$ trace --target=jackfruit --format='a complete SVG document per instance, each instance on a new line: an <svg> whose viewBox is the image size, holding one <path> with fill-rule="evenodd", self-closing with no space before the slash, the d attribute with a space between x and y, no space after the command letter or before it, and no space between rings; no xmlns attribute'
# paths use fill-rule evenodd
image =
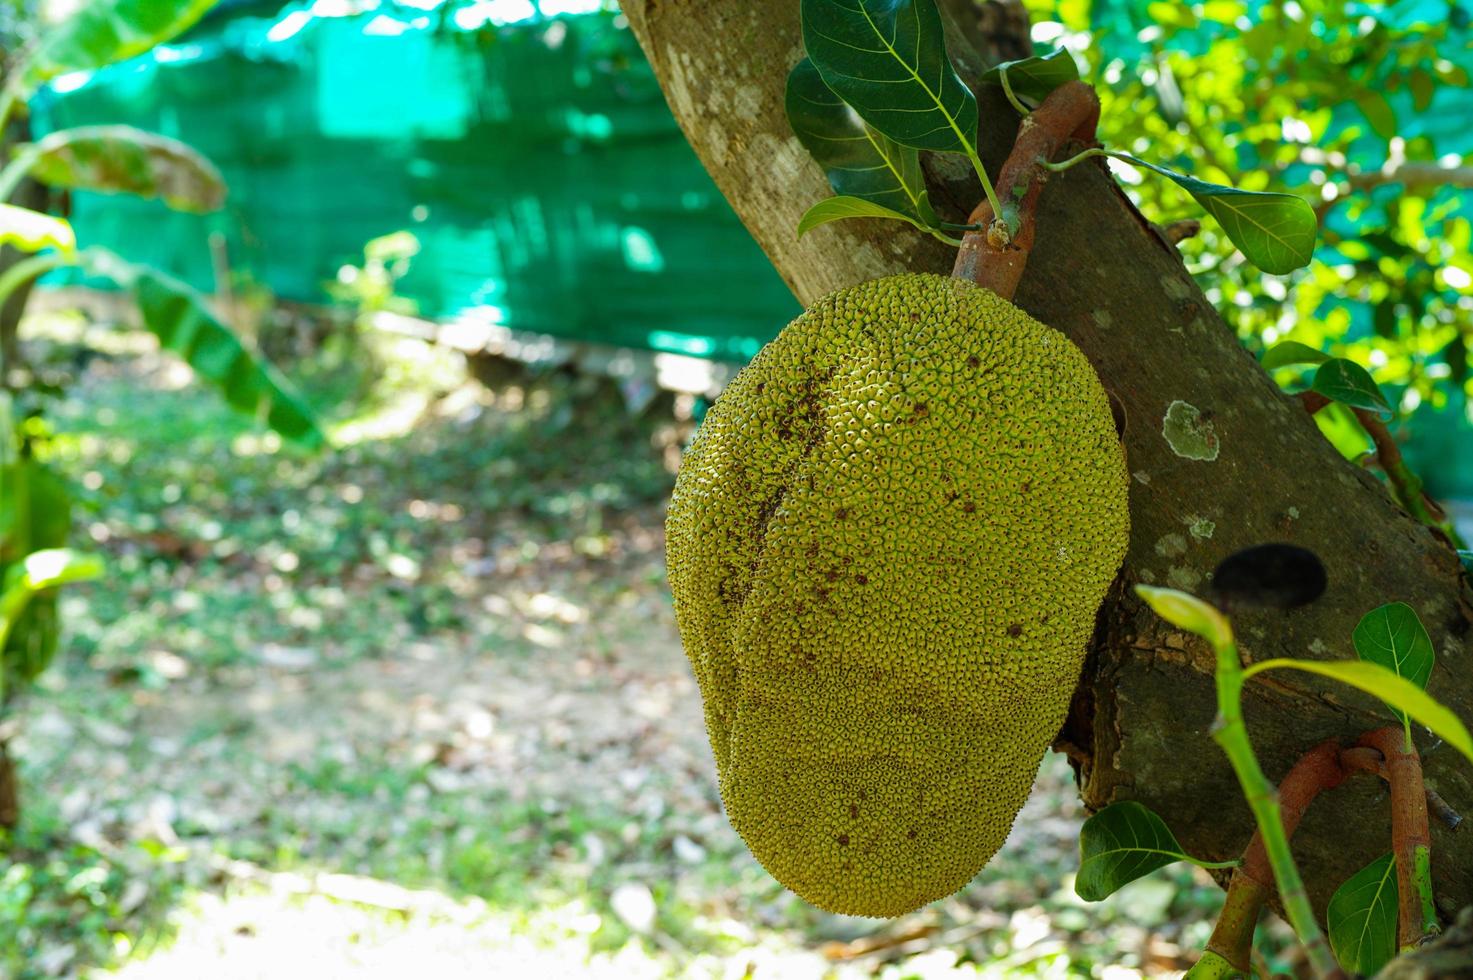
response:
<svg viewBox="0 0 1473 980"><path fill-rule="evenodd" d="M735 377L708 413L682 462L667 518L667 562L679 630L701 692L722 800L730 822L771 875L808 902L835 912L878 917L901 915L963 887L1001 846L1066 713L1103 597L1123 557L1128 537L1127 472L1107 396L1084 354L1065 337L984 288L953 278L909 273L863 283L831 294L794 320Z"/></svg>

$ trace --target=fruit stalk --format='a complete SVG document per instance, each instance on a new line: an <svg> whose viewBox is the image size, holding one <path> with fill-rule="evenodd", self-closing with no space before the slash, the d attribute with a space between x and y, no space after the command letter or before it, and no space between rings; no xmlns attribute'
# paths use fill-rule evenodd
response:
<svg viewBox="0 0 1473 980"><path fill-rule="evenodd" d="M983 200L971 214L968 224L979 227L965 234L951 275L974 282L1009 300L1014 296L1034 241L1036 205L1051 172L1045 166L1061 149L1073 142L1093 143L1101 107L1092 86L1073 80L1055 89L1021 124L1012 151L1002 167L997 184L1002 214L997 214L989 200Z"/></svg>

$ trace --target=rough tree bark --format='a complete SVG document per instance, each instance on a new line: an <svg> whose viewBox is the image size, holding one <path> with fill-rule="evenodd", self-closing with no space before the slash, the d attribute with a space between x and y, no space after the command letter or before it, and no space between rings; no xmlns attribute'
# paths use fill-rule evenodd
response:
<svg viewBox="0 0 1473 980"><path fill-rule="evenodd" d="M1191 853L1219 861L1240 855L1254 826L1231 771L1209 734L1215 711L1210 650L1155 618L1128 590L1137 581L1200 590L1218 561L1237 550L1268 541L1291 542L1317 551L1329 569L1330 589L1313 605L1289 612L1242 614L1235 619L1245 657L1352 658L1351 631L1365 611L1392 600L1414 606L1433 637L1438 659L1429 689L1473 726L1473 600L1450 547L1401 511L1375 477L1339 457L1297 402L1279 391L1205 299L1172 246L1132 206L1103 167L1092 161L1056 178L1043 195L1036 246L1015 302L1075 340L1125 408L1133 536L1121 579L1101 612L1097 639L1060 742L1075 757L1083 800L1091 807L1136 798L1163 815ZM727 3L625 0L623 7L687 136L729 201L802 303L860 280L905 271L949 272L953 251L894 222L848 221L822 227L799 241L793 230L806 207L831 193L821 172L791 133L782 110L785 76L801 55L797 0ZM1388 717L1375 699L1311 675L1278 672L1254 681L1244 697L1250 731L1269 777L1278 779L1301 753L1328 737L1350 742ZM1318 800L1300 827L1294 846L1318 908L1347 876L1390 849L1389 799L1372 778L1358 778ZM1434 826L1434 883L1444 915L1473 902L1473 833ZM1422 735L1427 784L1459 812L1473 818L1473 764ZM984 158L993 172L1014 138L1018 118L994 92L981 95ZM948 220L962 220L981 195L942 160L928 165L933 198ZM976 79L981 62L959 30L949 39L965 78Z"/></svg>

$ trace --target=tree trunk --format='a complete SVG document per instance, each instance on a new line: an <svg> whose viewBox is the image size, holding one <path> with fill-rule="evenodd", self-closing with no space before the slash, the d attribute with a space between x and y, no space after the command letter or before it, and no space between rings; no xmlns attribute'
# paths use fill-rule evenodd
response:
<svg viewBox="0 0 1473 980"><path fill-rule="evenodd" d="M1473 723L1473 599L1450 547L1401 511L1375 477L1338 456L1297 402L1279 391L1205 299L1175 251L1117 188L1105 167L1092 160L1054 179L1042 197L1036 246L1015 302L1076 341L1125 409L1133 536L1121 578L1101 612L1099 633L1060 743L1075 756L1082 797L1091 808L1133 798L1160 812L1190 852L1216 861L1240 856L1254 828L1233 774L1208 732L1215 716L1212 654L1203 644L1163 623L1135 599L1128 586L1141 581L1200 591L1216 564L1235 550L1270 541L1292 542L1318 552L1329 571L1329 589L1317 603L1289 612L1245 613L1235 617L1244 657L1352 658L1351 631L1365 611L1397 599L1413 605L1432 636L1439 659L1428 688L1468 723ZM716 182L802 303L864 279L906 271L950 272L953 251L897 222L851 220L825 226L798 240L793 229L807 206L831 194L822 172L791 133L782 110L786 75L802 54L796 1L762 0L742 4L625 0L624 9L684 131ZM1331 736L1346 741L1389 720L1378 700L1312 675L1280 671L1254 680L1245 695L1245 714L1268 776L1278 779L1302 752ZM1340 882L1390 848L1389 803L1382 786L1363 776L1326 795L1312 807L1294 841L1318 908ZM1473 835L1433 826L1434 882L1444 914L1473 902ZM1473 817L1473 763L1421 736L1427 783L1461 814ZM926 161L934 201L946 220L962 221L981 194L945 157ZM993 91L981 91L983 158L994 171L1015 137L1017 117ZM958 32L948 39L965 77L976 79L979 61Z"/></svg>

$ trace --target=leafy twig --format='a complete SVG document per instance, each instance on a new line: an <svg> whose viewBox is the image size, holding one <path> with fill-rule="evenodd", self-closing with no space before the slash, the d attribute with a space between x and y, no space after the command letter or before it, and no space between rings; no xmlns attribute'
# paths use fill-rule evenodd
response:
<svg viewBox="0 0 1473 980"><path fill-rule="evenodd" d="M1014 147L1002 168L997 185L1005 195L1000 205L989 197L974 210L967 221L988 230L966 232L952 272L955 277L977 282L1008 300L1014 295L1034 240L1036 206L1049 172L1045 165L1059 149L1071 141L1093 141L1099 114L1099 101L1091 86L1074 80L1059 86L1022 123Z"/></svg>

